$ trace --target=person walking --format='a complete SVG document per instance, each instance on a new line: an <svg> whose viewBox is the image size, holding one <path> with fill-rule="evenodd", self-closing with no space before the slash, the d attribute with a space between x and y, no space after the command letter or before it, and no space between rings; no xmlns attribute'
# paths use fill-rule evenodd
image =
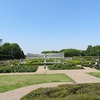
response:
<svg viewBox="0 0 100 100"><path fill-rule="evenodd" d="M96 69L99 69L99 62L95 62Z"/></svg>
<svg viewBox="0 0 100 100"><path fill-rule="evenodd" d="M44 66L45 74L47 70L47 66L45 64Z"/></svg>

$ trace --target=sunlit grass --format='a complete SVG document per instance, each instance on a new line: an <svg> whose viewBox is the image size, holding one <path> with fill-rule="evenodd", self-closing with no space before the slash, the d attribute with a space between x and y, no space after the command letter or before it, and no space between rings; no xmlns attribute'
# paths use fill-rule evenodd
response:
<svg viewBox="0 0 100 100"><path fill-rule="evenodd" d="M28 75L26 74L24 75L1 75L0 78L0 92L4 92L10 90L11 90L22 87L30 85L38 84L42 83L57 82L73 82L73 80L66 75L64 74L33 74L35 75L29 74Z"/></svg>
<svg viewBox="0 0 100 100"><path fill-rule="evenodd" d="M98 78L100 78L100 72L93 72L89 73L89 74Z"/></svg>

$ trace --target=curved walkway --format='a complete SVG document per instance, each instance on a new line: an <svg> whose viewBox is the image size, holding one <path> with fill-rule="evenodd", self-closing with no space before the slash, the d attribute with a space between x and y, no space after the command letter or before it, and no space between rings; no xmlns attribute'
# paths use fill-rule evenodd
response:
<svg viewBox="0 0 100 100"><path fill-rule="evenodd" d="M94 72L100 72L100 71L99 71L95 69L87 68L80 70L52 70L44 69L44 66L39 66L39 70L38 68L37 72L33 73L10 73L13 74L42 74L44 73L49 74L60 73L64 73L74 80L76 83L95 83L100 82L100 79L95 77L85 73ZM41 87L53 87L57 86L61 84L73 84L70 82L61 82L59 83L47 83L35 85L25 87L17 89L2 93L0 93L0 100L20 100L21 96L22 97L31 91L37 89ZM7 74L0 74L1 75L9 75Z"/></svg>
<svg viewBox="0 0 100 100"><path fill-rule="evenodd" d="M0 100L20 100L23 96L27 94L33 90L43 87L55 87L61 84L72 84L70 83L62 82L60 83L47 83L35 85L25 87L17 89L3 93L0 94Z"/></svg>

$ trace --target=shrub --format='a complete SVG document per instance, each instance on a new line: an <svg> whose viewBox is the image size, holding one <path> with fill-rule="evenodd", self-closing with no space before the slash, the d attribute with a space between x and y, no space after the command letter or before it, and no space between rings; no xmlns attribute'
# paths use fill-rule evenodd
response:
<svg viewBox="0 0 100 100"><path fill-rule="evenodd" d="M3 65L5 66L0 66L0 73L5 73L18 72L35 72L37 70L38 66L37 66L33 65L35 66L31 65L13 65L9 66L11 65L7 66L9 65Z"/></svg>
<svg viewBox="0 0 100 100"><path fill-rule="evenodd" d="M43 59L39 59L41 58L37 59L30 59L26 60L26 64L32 64L37 65L41 64L42 61L43 63Z"/></svg>
<svg viewBox="0 0 100 100"><path fill-rule="evenodd" d="M85 61L80 65L87 67L92 67L90 68L94 67L95 64L94 63L96 62L92 61Z"/></svg>
<svg viewBox="0 0 100 100"><path fill-rule="evenodd" d="M21 100L34 100L32 99L37 100L42 100L40 99L47 100L100 100L100 83L97 83L93 84L75 84L59 85L58 87L52 88L41 88L34 91L33 91L22 98Z"/></svg>
<svg viewBox="0 0 100 100"><path fill-rule="evenodd" d="M14 59L14 56L10 55L5 55L1 54L3 55L0 54L0 60L5 60Z"/></svg>
<svg viewBox="0 0 100 100"><path fill-rule="evenodd" d="M72 69L83 69L83 67L81 66L76 66L76 64L68 63L64 64L56 64L49 66L49 69L52 70L59 70Z"/></svg>
<svg viewBox="0 0 100 100"><path fill-rule="evenodd" d="M82 61L80 60L69 60L66 62L71 63L77 65L81 65Z"/></svg>
<svg viewBox="0 0 100 100"><path fill-rule="evenodd" d="M54 62L55 59L53 58L50 58L46 59L46 62Z"/></svg>

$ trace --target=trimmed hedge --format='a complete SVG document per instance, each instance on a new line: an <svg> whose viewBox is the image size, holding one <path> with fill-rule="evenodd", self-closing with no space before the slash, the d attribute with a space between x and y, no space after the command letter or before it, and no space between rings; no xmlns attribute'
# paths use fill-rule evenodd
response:
<svg viewBox="0 0 100 100"><path fill-rule="evenodd" d="M81 59L91 61L93 61L99 58L100 60L100 56L80 56L78 57L73 57L73 59Z"/></svg>
<svg viewBox="0 0 100 100"><path fill-rule="evenodd" d="M59 70L72 69L83 69L83 67L81 66L76 66L76 64L68 63L64 64L56 64L49 66L49 69L52 70Z"/></svg>
<svg viewBox="0 0 100 100"><path fill-rule="evenodd" d="M67 60L68 63L76 64L77 65L81 65L82 61L80 60Z"/></svg>
<svg viewBox="0 0 100 100"><path fill-rule="evenodd" d="M36 65L42 64L40 63L43 62L43 59L39 58L41 59L28 59L26 60L26 64L30 64L29 65L31 64Z"/></svg>
<svg viewBox="0 0 100 100"><path fill-rule="evenodd" d="M10 73L15 72L13 73L18 72L35 72L38 68L38 66L32 65L8 65L10 66L6 65L2 65L1 67L0 65L0 73Z"/></svg>
<svg viewBox="0 0 100 100"><path fill-rule="evenodd" d="M5 60L14 59L14 56L10 55L0 55L0 60Z"/></svg>

